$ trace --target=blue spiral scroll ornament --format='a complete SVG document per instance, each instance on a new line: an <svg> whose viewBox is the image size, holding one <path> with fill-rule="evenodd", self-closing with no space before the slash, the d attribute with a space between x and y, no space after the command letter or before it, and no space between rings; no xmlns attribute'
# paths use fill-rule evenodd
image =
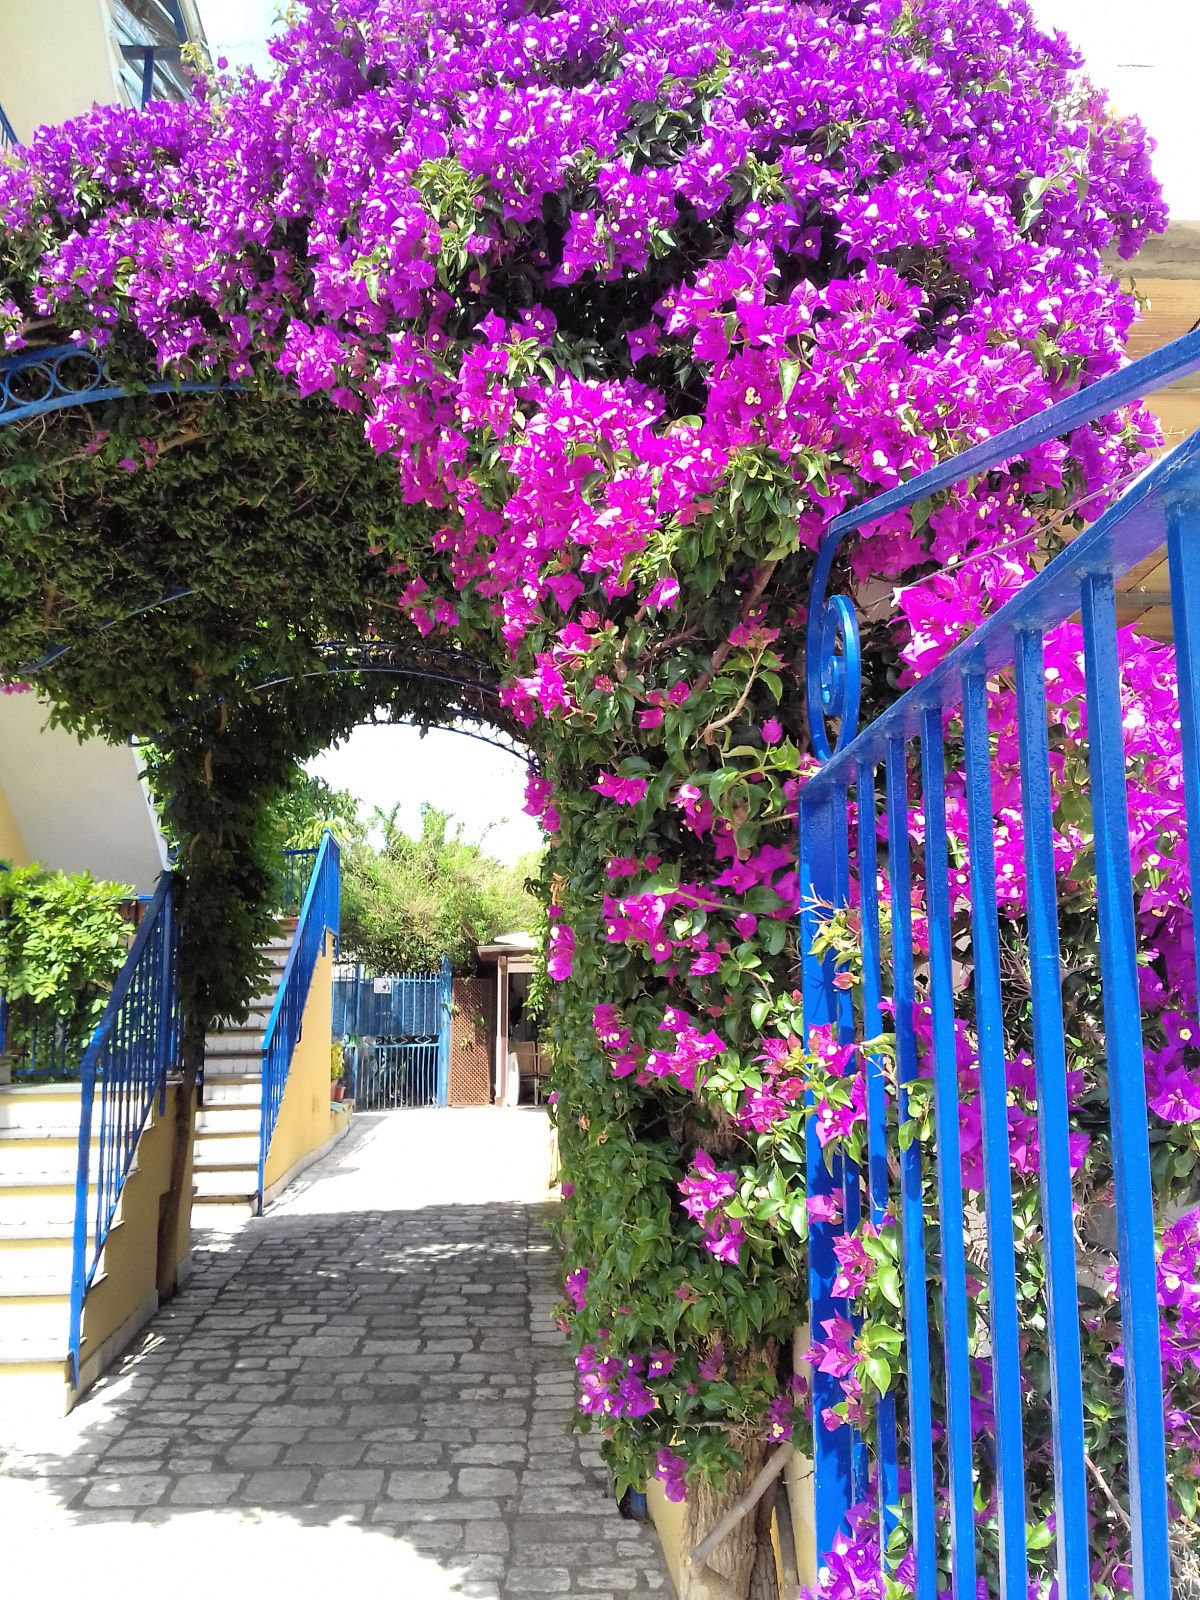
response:
<svg viewBox="0 0 1200 1600"><path fill-rule="evenodd" d="M0 360L0 427L56 410L127 398L130 392L110 374L107 355L74 343L45 348L24 350ZM138 386L138 393L167 394L212 392L239 387L229 382L216 380L185 382L172 378L158 378Z"/></svg>
<svg viewBox="0 0 1200 1600"><path fill-rule="evenodd" d="M861 695L861 640L856 610L851 600L843 595L827 596L830 571L843 534L832 526L826 530L818 550L811 586L806 639L806 700L812 750L822 764L848 745L857 733ZM831 745L827 727L834 718L839 723L835 741Z"/></svg>

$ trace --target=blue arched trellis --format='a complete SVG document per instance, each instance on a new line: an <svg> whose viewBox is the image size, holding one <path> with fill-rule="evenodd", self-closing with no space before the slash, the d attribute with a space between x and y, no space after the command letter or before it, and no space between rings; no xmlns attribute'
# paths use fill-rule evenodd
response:
<svg viewBox="0 0 1200 1600"><path fill-rule="evenodd" d="M0 426L23 421L53 411L126 398L135 393L162 395L217 392L238 387L226 380L212 379L186 381L175 378L154 378L132 390L112 375L109 353L70 343L43 348L22 350L0 361Z"/></svg>

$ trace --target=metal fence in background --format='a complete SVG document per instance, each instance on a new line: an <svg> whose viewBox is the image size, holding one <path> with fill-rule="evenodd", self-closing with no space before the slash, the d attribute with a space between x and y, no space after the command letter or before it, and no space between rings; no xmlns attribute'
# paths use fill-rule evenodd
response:
<svg viewBox="0 0 1200 1600"><path fill-rule="evenodd" d="M448 1099L452 975L448 960L444 958L440 972L374 977L357 968L353 975L334 978L333 1037L350 1042L346 1090L361 1111L447 1105Z"/></svg>

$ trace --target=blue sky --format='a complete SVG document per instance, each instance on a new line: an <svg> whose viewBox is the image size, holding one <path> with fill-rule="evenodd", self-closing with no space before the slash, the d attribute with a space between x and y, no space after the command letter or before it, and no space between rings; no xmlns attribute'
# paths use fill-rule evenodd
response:
<svg viewBox="0 0 1200 1600"><path fill-rule="evenodd" d="M1175 216L1200 220L1200 108L1192 77L1200 51L1200 9L1193 0L1139 0L1134 12L1125 0L1033 0L1042 24L1064 29L1085 54L1092 78L1106 86L1119 109L1140 115L1158 142L1157 170ZM367 811L399 804L404 825L416 826L422 801L429 801L457 816L468 839L481 840L501 859L511 861L539 844L539 829L521 813L526 769L520 761L451 733L435 731L422 741L415 730L404 727L365 727L309 765L333 784L357 795ZM214 54L226 54L232 63L270 69L264 41L276 25L277 0L198 0Z"/></svg>

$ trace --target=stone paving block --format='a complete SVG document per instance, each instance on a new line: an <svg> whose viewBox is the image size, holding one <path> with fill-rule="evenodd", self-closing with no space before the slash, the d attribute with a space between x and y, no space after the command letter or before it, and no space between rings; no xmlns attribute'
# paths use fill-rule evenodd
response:
<svg viewBox="0 0 1200 1600"><path fill-rule="evenodd" d="M146 1506L156 1504L163 1496L170 1485L170 1480L164 1476L144 1475L131 1475L96 1483L84 1497L84 1505L115 1509Z"/></svg>
<svg viewBox="0 0 1200 1600"><path fill-rule="evenodd" d="M445 1471L423 1470L392 1471L388 1476L386 1493L389 1500L420 1501L442 1500L450 1494L452 1483L450 1474Z"/></svg>
<svg viewBox="0 0 1200 1600"><path fill-rule="evenodd" d="M298 1505L307 1498L314 1475L310 1470L302 1468L279 1468L272 1470L255 1472L248 1479L240 1499L242 1504L267 1506L288 1504Z"/></svg>
<svg viewBox="0 0 1200 1600"><path fill-rule="evenodd" d="M170 1501L173 1505L200 1507L224 1505L228 1503L242 1482L241 1474L223 1474L208 1472L197 1474L190 1474L180 1477L171 1490Z"/></svg>
<svg viewBox="0 0 1200 1600"><path fill-rule="evenodd" d="M570 1573L565 1567L543 1568L526 1568L514 1567L507 1572L505 1587L507 1592L514 1594L565 1595L570 1586Z"/></svg>
<svg viewBox="0 0 1200 1600"><path fill-rule="evenodd" d="M465 1467L458 1472L457 1487L460 1494L473 1496L490 1495L498 1496L516 1494L518 1486L517 1474L514 1470L501 1468Z"/></svg>

